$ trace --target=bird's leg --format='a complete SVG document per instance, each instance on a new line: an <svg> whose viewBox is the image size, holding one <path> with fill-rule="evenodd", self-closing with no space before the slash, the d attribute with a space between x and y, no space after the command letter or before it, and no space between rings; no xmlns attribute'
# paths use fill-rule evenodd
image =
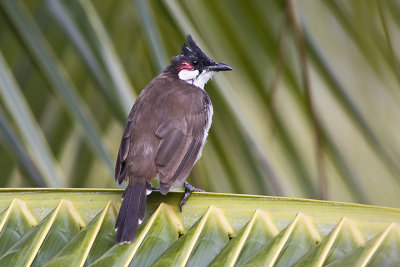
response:
<svg viewBox="0 0 400 267"><path fill-rule="evenodd" d="M146 185L146 194L148 195L154 190L160 190L160 188L157 188L153 186L152 185L150 182L147 182Z"/></svg>
<svg viewBox="0 0 400 267"><path fill-rule="evenodd" d="M182 207L190 196L192 192L205 192L204 190L197 188L191 185L187 182L185 180L184 184L185 188L185 192L184 195L181 200L180 205L180 210L182 213Z"/></svg>

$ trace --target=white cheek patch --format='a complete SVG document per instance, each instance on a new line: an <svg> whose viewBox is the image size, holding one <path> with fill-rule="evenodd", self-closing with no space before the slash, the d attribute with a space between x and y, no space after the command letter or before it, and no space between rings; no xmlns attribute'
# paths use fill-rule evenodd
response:
<svg viewBox="0 0 400 267"><path fill-rule="evenodd" d="M197 70L192 70L184 69L180 71L179 71L178 75L179 79L180 79L192 84L194 79L199 75L199 71Z"/></svg>

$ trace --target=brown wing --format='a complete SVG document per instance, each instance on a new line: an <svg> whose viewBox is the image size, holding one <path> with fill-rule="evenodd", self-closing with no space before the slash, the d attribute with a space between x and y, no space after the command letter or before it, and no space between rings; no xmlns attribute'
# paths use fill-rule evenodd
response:
<svg viewBox="0 0 400 267"><path fill-rule="evenodd" d="M160 77L156 77L141 93L136 100L128 117L125 126L116 162L115 171L115 179L121 184L123 180L129 176L145 177L150 179L155 177L156 173L152 171L155 167L153 161L154 155L145 155L146 148L154 151L158 145L158 139L154 134L155 131L159 123L153 109L157 104L152 105L151 103L157 102L158 94L154 87L155 81ZM146 177L148 176L152 176L153 173L153 177Z"/></svg>
<svg viewBox="0 0 400 267"><path fill-rule="evenodd" d="M120 146L117 157L115 169L115 180L118 180L119 184L121 184L125 177L126 171L126 159L128 155L131 140L131 136L133 132L133 112L131 111L127 120L124 130Z"/></svg>
<svg viewBox="0 0 400 267"><path fill-rule="evenodd" d="M158 168L162 194L167 192L171 186L180 186L187 177L200 155L203 144L204 131L208 121L208 111L206 107L201 112L194 114L189 114L180 119L173 119L163 124L157 129L156 134L161 140L156 154L155 161L156 165Z"/></svg>

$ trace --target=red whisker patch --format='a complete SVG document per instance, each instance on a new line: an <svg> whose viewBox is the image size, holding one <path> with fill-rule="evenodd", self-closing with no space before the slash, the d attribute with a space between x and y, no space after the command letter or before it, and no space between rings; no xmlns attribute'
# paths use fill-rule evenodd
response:
<svg viewBox="0 0 400 267"><path fill-rule="evenodd" d="M183 70L184 69L193 70L194 68L191 64L186 61L183 61L182 65L178 66L177 69L179 71Z"/></svg>

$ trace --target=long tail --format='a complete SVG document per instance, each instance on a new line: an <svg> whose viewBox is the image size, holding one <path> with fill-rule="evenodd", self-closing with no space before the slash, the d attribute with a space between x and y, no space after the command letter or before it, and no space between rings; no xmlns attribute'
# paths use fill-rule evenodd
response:
<svg viewBox="0 0 400 267"><path fill-rule="evenodd" d="M118 243L130 243L134 238L136 234L138 227L142 222L144 217L145 212L146 200L146 184L137 183L132 186L129 184L122 196L123 200L120 209L115 225L115 229L117 233L116 238Z"/></svg>

